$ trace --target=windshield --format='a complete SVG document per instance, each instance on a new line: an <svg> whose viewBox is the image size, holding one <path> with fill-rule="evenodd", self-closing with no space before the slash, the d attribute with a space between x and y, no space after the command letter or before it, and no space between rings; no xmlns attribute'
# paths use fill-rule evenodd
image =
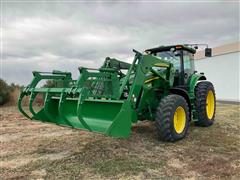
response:
<svg viewBox="0 0 240 180"><path fill-rule="evenodd" d="M176 56L174 53L174 52L171 51L162 51L164 52L160 52L156 53L156 56L159 57L164 60L173 64L176 69L180 69L180 56ZM176 54L180 54L176 51L175 51Z"/></svg>

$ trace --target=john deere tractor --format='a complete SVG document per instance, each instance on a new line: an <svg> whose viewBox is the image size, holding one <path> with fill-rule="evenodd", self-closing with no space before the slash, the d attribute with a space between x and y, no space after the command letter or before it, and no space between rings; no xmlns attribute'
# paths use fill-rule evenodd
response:
<svg viewBox="0 0 240 180"><path fill-rule="evenodd" d="M216 107L215 96L215 91L212 83L207 80L203 73L198 74L194 69L194 63L193 56L197 49L189 45L173 45L171 46L162 46L145 50L143 54L133 49L135 56L131 64L112 58L107 57L102 66L98 69L79 67L79 79L73 80L70 72L52 71L54 72L33 72L34 77L32 81L28 86L24 88L19 97L18 106L21 113L30 119L89 131L102 133L109 136L127 138L130 134L132 124L142 120L155 121L156 131L160 140L172 142L184 138L188 131L190 121L194 121L195 125L207 127L213 125ZM43 94L44 98L44 105L38 111L33 105L38 94ZM36 86L43 80L53 80L58 86L50 88L45 88ZM29 111L25 111L22 106L22 100L25 96L29 96ZM206 56L211 56L211 49L207 47L205 52Z"/></svg>

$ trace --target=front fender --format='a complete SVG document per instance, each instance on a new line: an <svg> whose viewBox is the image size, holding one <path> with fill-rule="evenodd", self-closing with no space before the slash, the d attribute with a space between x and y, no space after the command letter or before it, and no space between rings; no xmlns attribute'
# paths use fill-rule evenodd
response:
<svg viewBox="0 0 240 180"><path fill-rule="evenodd" d="M188 82L189 92L190 98L194 98L195 96L194 92L196 84L198 83L198 81L202 80L206 80L206 77L202 74L193 74L189 77Z"/></svg>

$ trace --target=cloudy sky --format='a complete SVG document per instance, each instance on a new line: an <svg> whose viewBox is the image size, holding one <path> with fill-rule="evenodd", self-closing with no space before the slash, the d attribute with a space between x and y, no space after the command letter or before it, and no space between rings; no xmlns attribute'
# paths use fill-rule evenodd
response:
<svg viewBox="0 0 240 180"><path fill-rule="evenodd" d="M1 38L2 48L1 75L8 83L13 82L26 85L32 78L31 71L35 70L44 71L50 71L54 69L72 72L75 78L78 74L77 67L81 66L92 67L97 67L102 64L106 56L115 57L122 60L130 62L133 56L132 49L143 50L155 46L180 43L207 43L212 47L228 43L239 41L239 1L204 1L200 2L182 1L172 2L160 1L150 2L144 1L140 2L114 1L96 2L73 1L69 2L57 1L46 2L42 1L13 1L9 0L1 2Z"/></svg>

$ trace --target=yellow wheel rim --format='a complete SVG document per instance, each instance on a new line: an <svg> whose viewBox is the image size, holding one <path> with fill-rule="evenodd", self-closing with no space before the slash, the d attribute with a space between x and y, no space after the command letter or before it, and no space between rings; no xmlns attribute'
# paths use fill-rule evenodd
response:
<svg viewBox="0 0 240 180"><path fill-rule="evenodd" d="M176 110L174 114L174 125L175 131L179 134L183 132L186 124L186 114L184 109L180 106L176 109Z"/></svg>
<svg viewBox="0 0 240 180"><path fill-rule="evenodd" d="M212 90L209 90L206 100L206 110L208 118L209 119L211 120L213 118L215 106L215 98L213 93Z"/></svg>

